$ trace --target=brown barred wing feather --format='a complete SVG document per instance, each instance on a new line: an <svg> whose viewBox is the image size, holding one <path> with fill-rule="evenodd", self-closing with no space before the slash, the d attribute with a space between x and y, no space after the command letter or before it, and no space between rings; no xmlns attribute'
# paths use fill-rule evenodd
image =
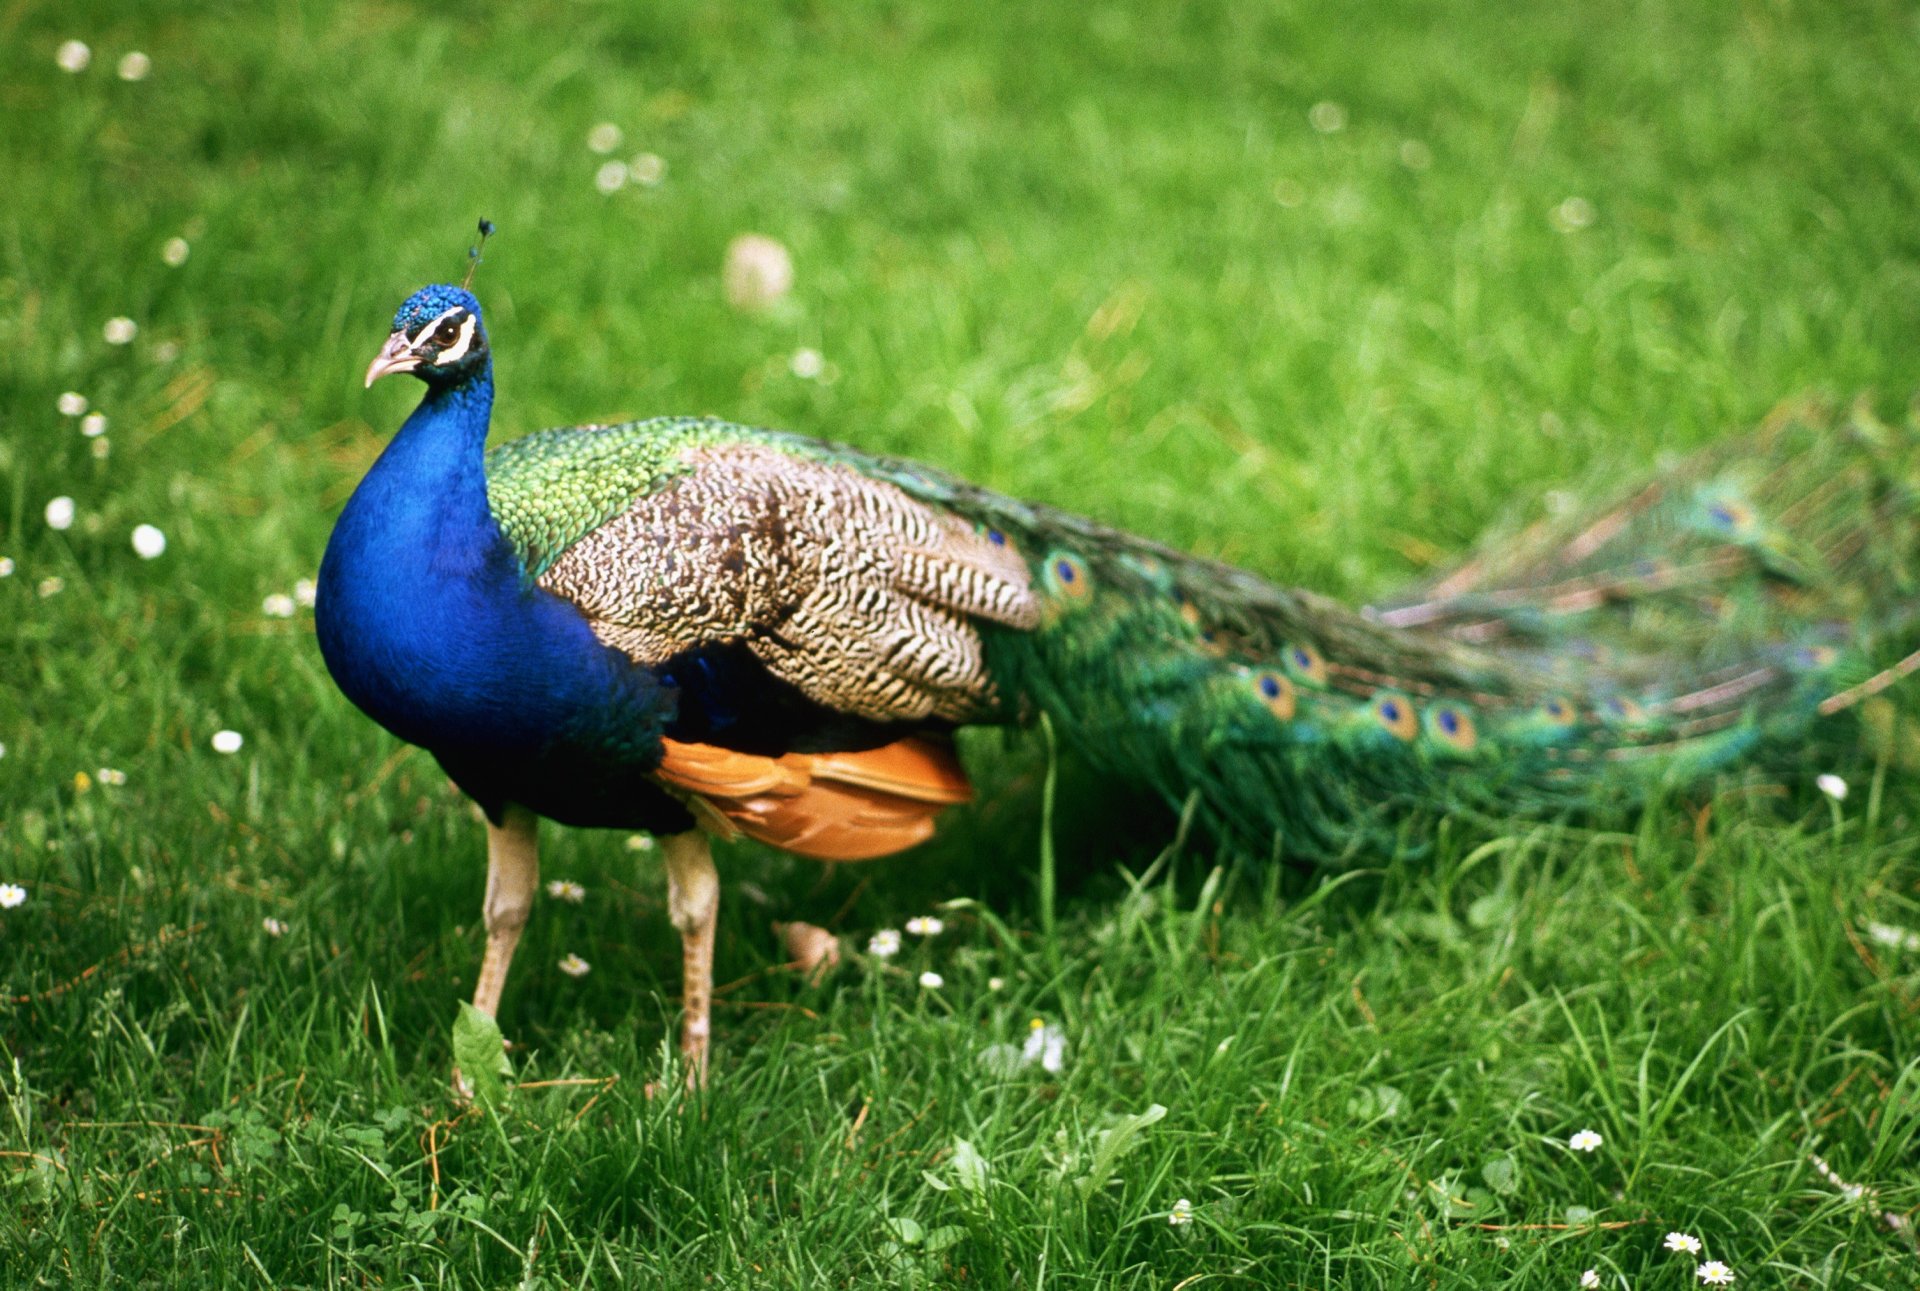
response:
<svg viewBox="0 0 1920 1291"><path fill-rule="evenodd" d="M705 644L742 643L775 675L819 703L874 721L940 719L962 723L994 716L997 705L973 619L1027 629L1039 623L1039 603L1023 561L964 522L846 464L801 456L764 444L736 443L694 447L681 462L686 469L571 546L539 578L541 585L579 605L602 640L642 663L655 664Z"/></svg>

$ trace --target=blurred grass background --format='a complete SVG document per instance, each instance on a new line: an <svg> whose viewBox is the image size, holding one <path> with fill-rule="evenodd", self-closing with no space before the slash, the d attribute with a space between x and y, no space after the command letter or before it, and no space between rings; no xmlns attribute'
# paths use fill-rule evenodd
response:
<svg viewBox="0 0 1920 1291"><path fill-rule="evenodd" d="M531 1091L498 1122L452 1121L446 1028L477 963L481 839L429 759L403 752L332 690L303 615L269 618L261 602L313 573L335 512L415 395L358 381L406 291L457 274L478 215L501 226L479 275L501 379L498 431L665 412L709 412L908 454L1291 581L1362 599L1457 553L1497 516L1536 513L1554 489L1635 477L1809 389L1898 405L1920 384L1920 16L1907 4L1179 4L519 5L15 3L0 25L0 557L0 876L31 895L0 917L0 1253L14 1285L567 1285L1410 1286L1691 1285L1693 1262L1658 1248L1669 1227L1697 1233L1751 1285L1912 1286L1915 1201L1913 792L1841 765L1860 793L1836 812L1802 794L1677 802L1614 834L1520 824L1329 888L1192 853L1148 871L1172 826L1129 819L1062 823L1075 897L1056 942L1035 933L1032 752L1006 759L989 800L922 855L831 874L743 847L727 857L720 979L754 976L722 1011L717 1087L698 1105L642 1095L672 1017L678 968L653 866L616 837L549 831L546 872L587 884L587 904L537 910L502 1017L528 1079L620 1080ZM949 897L979 898L935 942L811 985L779 974L770 917L830 919L851 943ZM797 285L772 311L736 312L720 290L725 246L751 230L791 248ZM980 1052L1023 1039L1034 1016L1066 1029L1067 1071L1001 1073ZM1082 1188L1107 1114L1168 1106L1101 1187ZM666 164L660 182L600 190L598 168L646 152ZM70 390L109 419L93 439L55 407ZM166 554L142 562L127 537L142 522L165 530ZM1875 1196L1850 1200L1808 1162L1813 1152ZM953 1167L959 1139L985 1157L988 1183ZM1608 1140L1590 1159L1563 1146L1585 1125ZM54 496L76 500L71 530L44 523ZM55 65L70 39L92 50L79 73ZM570 950L595 966L577 982L553 967ZM222 727L247 739L231 758L208 749Z"/></svg>

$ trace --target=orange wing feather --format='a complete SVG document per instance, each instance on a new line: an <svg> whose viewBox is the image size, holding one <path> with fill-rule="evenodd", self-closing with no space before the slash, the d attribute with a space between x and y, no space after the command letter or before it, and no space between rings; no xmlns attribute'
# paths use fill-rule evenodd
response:
<svg viewBox="0 0 1920 1291"><path fill-rule="evenodd" d="M667 786L691 797L731 830L798 854L833 861L863 860L888 855L920 843L932 834L936 815L947 806L971 800L971 787L951 748L943 742L915 736L877 749L856 752L794 753L773 757L742 753L713 746L667 740L657 778Z"/></svg>

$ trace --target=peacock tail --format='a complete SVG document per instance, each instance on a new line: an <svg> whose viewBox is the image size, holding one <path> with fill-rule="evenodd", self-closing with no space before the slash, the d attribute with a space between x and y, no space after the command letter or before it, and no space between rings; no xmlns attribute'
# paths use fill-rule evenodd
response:
<svg viewBox="0 0 1920 1291"><path fill-rule="evenodd" d="M531 579L580 608L600 641L649 668L681 696L674 737L762 754L863 749L967 723L1030 724L1042 714L1097 769L1199 807L1214 826L1260 852L1335 862L1396 836L1415 813L1550 814L1640 800L1659 787L1803 750L1830 717L1899 674L1874 665L1911 648L1920 568L1915 429L1803 404L1780 410L1755 436L1704 452L1607 508L1564 516L1490 544L1457 570L1365 611L974 486L936 470L802 437L695 418L538 432L487 456L488 503Z"/></svg>
<svg viewBox="0 0 1920 1291"><path fill-rule="evenodd" d="M1493 541L1461 568L1365 612L1261 583L1238 571L1099 538L1032 532L1049 586L1065 590L1051 630L1026 639L998 637L997 674L1039 701L1088 756L1118 771L1137 770L1170 797L1197 790L1203 807L1249 843L1325 861L1389 840L1410 813L1547 814L1637 802L1662 785L1685 784L1733 766L1802 757L1832 716L1897 675L1873 665L1913 647L1920 509L1915 503L1915 429L1882 425L1863 407L1844 419L1802 404L1777 413L1758 434L1699 454L1618 503Z"/></svg>

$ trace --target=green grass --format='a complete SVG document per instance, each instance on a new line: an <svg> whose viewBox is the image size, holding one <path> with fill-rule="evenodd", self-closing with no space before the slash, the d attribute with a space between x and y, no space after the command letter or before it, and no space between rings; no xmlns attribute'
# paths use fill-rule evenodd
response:
<svg viewBox="0 0 1920 1291"><path fill-rule="evenodd" d="M584 882L587 902L538 908L500 1019L528 1083L498 1116L461 1115L446 1089L452 1019L479 961L480 829L426 756L402 750L333 691L302 616L267 618L260 601L313 572L335 511L414 396L357 381L407 290L455 272L477 215L501 225L479 281L500 363L502 430L652 412L713 412L907 453L1287 579L1358 598L1461 550L1485 524L1571 481L1636 476L1808 389L1902 400L1920 381L1920 23L1899 4L1596 4L1526 13L1455 0L1360 6L919 4L449 6L26 3L0 13L0 553L0 878L31 890L0 928L0 1280L11 1286L1536 1286L1687 1287L1695 1261L1659 1249L1668 1229L1695 1233L1750 1286L1912 1287L1913 1240L1881 1219L1920 1210L1920 955L1872 940L1869 922L1918 927L1914 785L1862 756L1834 766L1856 789L1839 810L1806 791L1702 790L1605 831L1516 822L1327 883L1214 854L1064 768L1057 928L1035 886L1042 755L981 741L988 792L920 854L834 872L741 846L725 854L716 1083L702 1098L663 1093L678 963L654 861L614 836L548 831L545 874ZM944 935L811 984L779 970L772 918L832 923L850 943L956 898ZM731 312L717 276L726 241L757 229L794 249L798 288L768 316ZM601 195L585 135L603 120L669 163L664 184ZM1037 1017L1070 1038L1063 1073L982 1061ZM104 461L54 403L76 389L110 417ZM127 544L137 522L165 529L167 554L143 563ZM1856 1205L1819 1176L1812 1154L1877 1195ZM819 348L834 380L796 379L787 356ZM82 76L53 65L65 37L94 47ZM112 65L138 47L154 72L123 84ZM139 322L131 347L101 342L113 315ZM44 505L76 498L73 529L49 530ZM1128 1136L1101 1134L1158 1104L1166 1116ZM235 757L208 750L223 726L247 737ZM1309 125L1319 102L1343 109L1339 131Z"/></svg>

